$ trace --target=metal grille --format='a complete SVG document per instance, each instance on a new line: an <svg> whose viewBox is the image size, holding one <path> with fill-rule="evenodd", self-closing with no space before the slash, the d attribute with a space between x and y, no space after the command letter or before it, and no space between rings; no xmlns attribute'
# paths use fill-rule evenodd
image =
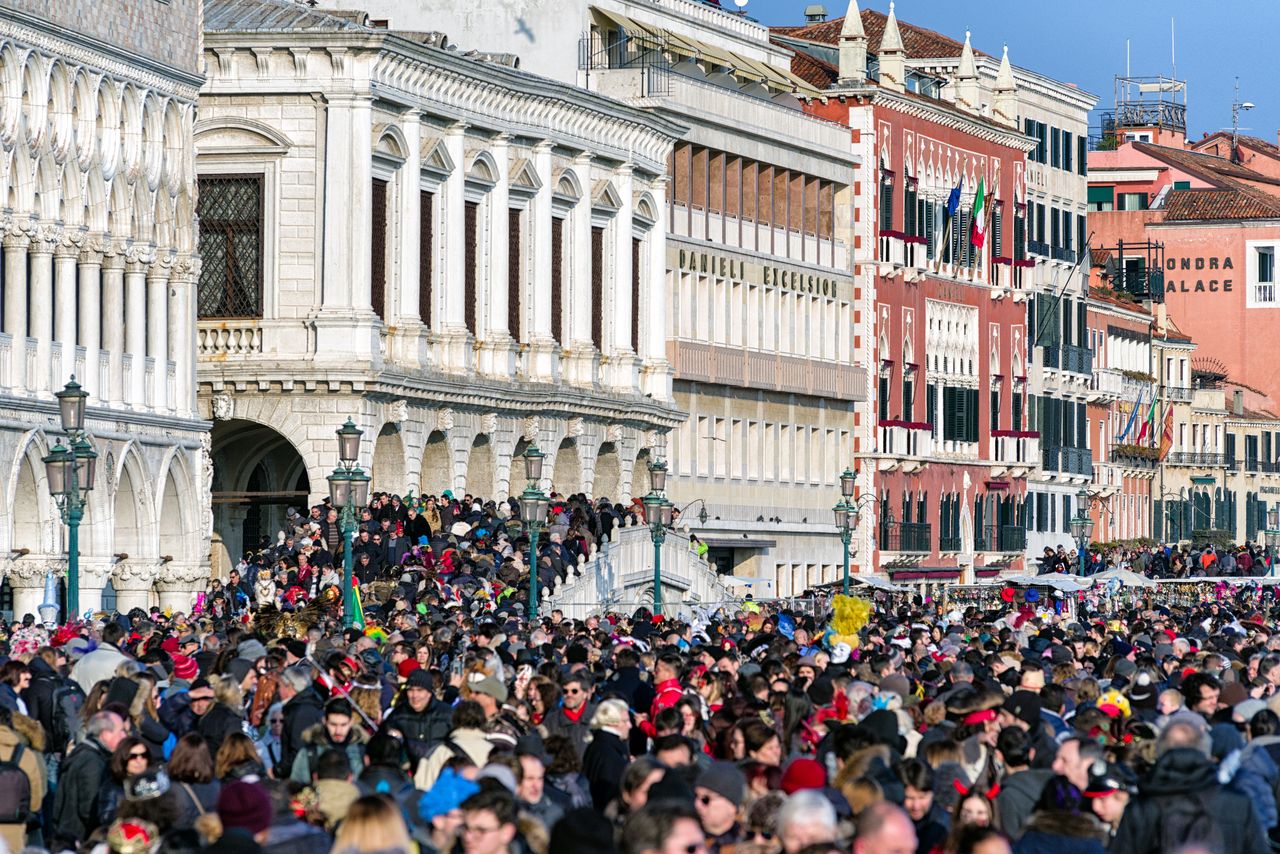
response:
<svg viewBox="0 0 1280 854"><path fill-rule="evenodd" d="M563 273L563 234L564 220L559 218L553 218L552 226L551 277L552 281L551 298L551 333L554 340L558 343L562 343L562 303Z"/></svg>
<svg viewBox="0 0 1280 854"><path fill-rule="evenodd" d="M593 226L591 236L591 260L592 266L591 289L591 313L592 317L591 328L592 343L598 352L603 352L603 316L605 308L604 301L604 228Z"/></svg>
<svg viewBox="0 0 1280 854"><path fill-rule="evenodd" d="M419 297L419 316L422 323L430 329L432 319L434 232L434 193L421 190L420 197Z"/></svg>
<svg viewBox="0 0 1280 854"><path fill-rule="evenodd" d="M465 205L464 224L465 256L464 287L464 308L466 329L474 335L476 333L477 303L478 217L478 203L468 201Z"/></svg>
<svg viewBox="0 0 1280 854"><path fill-rule="evenodd" d="M223 175L200 177L198 211L200 227L199 248L203 263L197 297L198 316L202 318L242 318L262 316L263 264L263 179L260 175Z"/></svg>
<svg viewBox="0 0 1280 854"><path fill-rule="evenodd" d="M639 353L641 281L642 277L641 262L643 244L641 239L633 238L632 243L631 307L631 327L630 332L631 348L634 353Z"/></svg>
<svg viewBox="0 0 1280 854"><path fill-rule="evenodd" d="M522 269L522 248L521 211L517 209L509 209L508 214L508 332L516 342L523 342Z"/></svg>
<svg viewBox="0 0 1280 854"><path fill-rule="evenodd" d="M372 239L370 268L371 272L371 290L370 294L372 311L380 318L385 318L386 260L387 226L387 182L379 179L372 179Z"/></svg>

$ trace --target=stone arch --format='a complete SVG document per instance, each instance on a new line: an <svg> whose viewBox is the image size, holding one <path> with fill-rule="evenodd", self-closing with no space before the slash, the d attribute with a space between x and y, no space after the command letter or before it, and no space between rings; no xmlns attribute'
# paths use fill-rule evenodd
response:
<svg viewBox="0 0 1280 854"><path fill-rule="evenodd" d="M65 227L76 228L84 224L85 206L83 189L86 183L85 176L77 167L76 161L70 161L60 165L61 179L61 188L59 198L60 217Z"/></svg>
<svg viewBox="0 0 1280 854"><path fill-rule="evenodd" d="M158 540L157 545L157 555L181 562L197 561L204 557L198 553L199 533L199 515L190 504L190 497L198 493L185 456L175 448L170 454L161 476L156 512Z"/></svg>
<svg viewBox="0 0 1280 854"><path fill-rule="evenodd" d="M132 201L132 195L129 190L129 186L123 174L117 174L111 182L109 193L110 202L107 211L107 223L110 234L119 239L124 239L132 235L133 228Z"/></svg>
<svg viewBox="0 0 1280 854"><path fill-rule="evenodd" d="M120 170L122 162L121 105L119 84L104 79L97 88L97 108L95 118L95 137L98 141L98 156L104 181L112 181Z"/></svg>
<svg viewBox="0 0 1280 854"><path fill-rule="evenodd" d="M164 162L164 123L168 100L159 96L155 93L148 93L143 102L142 109L141 136L141 172L149 189L153 192L160 188Z"/></svg>
<svg viewBox="0 0 1280 854"><path fill-rule="evenodd" d="M475 154L466 170L468 178L490 183L495 182L500 173L496 162L490 153L486 151L480 151Z"/></svg>
<svg viewBox="0 0 1280 854"><path fill-rule="evenodd" d="M152 200L155 194L150 191L145 181L136 181L131 187L134 200L132 206L132 227L128 234L136 240L145 243L150 243L154 241L155 213Z"/></svg>
<svg viewBox="0 0 1280 854"><path fill-rule="evenodd" d="M11 43L0 49L0 86L3 90L2 107L0 114L0 140L6 148L16 145L21 123L22 107L23 71L27 53Z"/></svg>
<svg viewBox="0 0 1280 854"><path fill-rule="evenodd" d="M566 438L559 444L555 458L551 489L560 494L572 494L582 491L582 467L577 440L573 438Z"/></svg>
<svg viewBox="0 0 1280 854"><path fill-rule="evenodd" d="M649 449L642 449L637 455L632 469L630 497L640 497L651 491L651 478L649 467L652 457Z"/></svg>
<svg viewBox="0 0 1280 854"><path fill-rule="evenodd" d="M388 124L375 127L374 150L383 152L398 158L406 157L409 146L401 130L396 125Z"/></svg>
<svg viewBox="0 0 1280 854"><path fill-rule="evenodd" d="M187 136L185 132L182 111L174 99L166 101L163 126L163 145L164 153L162 178L170 195L176 196L183 192L187 182L186 156Z"/></svg>
<svg viewBox="0 0 1280 854"><path fill-rule="evenodd" d="M249 147L257 149L273 149L276 153L285 154L294 144L291 139L275 127L253 119L231 116L218 116L194 122L193 135L199 143L200 153L205 154L222 146Z"/></svg>
<svg viewBox="0 0 1280 854"><path fill-rule="evenodd" d="M275 426L253 420L229 419L214 422L211 439L211 454L214 470L213 506L214 510L213 557L215 569L233 566L245 548L264 536L274 536L283 526L288 507L293 506L302 511L309 505L312 490L325 488L323 481L315 483L306 455L306 446L293 441Z"/></svg>
<svg viewBox="0 0 1280 854"><path fill-rule="evenodd" d="M33 154L41 148L48 134L48 109L49 59L31 51L27 56L23 71L22 111L25 128L25 142Z"/></svg>
<svg viewBox="0 0 1280 854"><path fill-rule="evenodd" d="M496 477L494 453L492 438L486 434L479 434L473 439L467 462L466 487L467 492L488 499L494 495Z"/></svg>
<svg viewBox="0 0 1280 854"><path fill-rule="evenodd" d="M583 193L583 187L574 169L564 169L558 175L555 182L555 193L570 199L580 199Z"/></svg>
<svg viewBox="0 0 1280 854"><path fill-rule="evenodd" d="M116 555L127 554L130 560L154 558L157 541L154 507L149 488L146 467L136 443L131 442L124 447L119 455L118 470L115 477L115 490L112 499L112 526L113 534L112 547Z"/></svg>
<svg viewBox="0 0 1280 854"><path fill-rule="evenodd" d="M94 169L85 173L84 192L84 210L82 218L83 223L92 233L103 234L107 231L108 225L107 196L109 191L99 170Z"/></svg>
<svg viewBox="0 0 1280 854"><path fill-rule="evenodd" d="M5 512L8 522L6 526L10 550L27 549L33 554L51 553L54 549L55 507L49 492L42 457L49 451L43 434L33 431L25 436L19 447L7 484Z"/></svg>
<svg viewBox="0 0 1280 854"><path fill-rule="evenodd" d="M51 65L49 73L48 94L49 145L57 161L62 164L69 159L74 150L74 129L72 121L72 102L73 98L72 85L67 66L59 60L55 60Z"/></svg>
<svg viewBox="0 0 1280 854"><path fill-rule="evenodd" d="M373 452L371 478L371 489L375 491L403 495L407 492L405 447L398 425L388 422L382 426L375 440Z"/></svg>
<svg viewBox="0 0 1280 854"><path fill-rule="evenodd" d="M174 249L176 242L173 201L167 192L155 192L153 223L153 227L148 238L153 241L158 248L167 251Z"/></svg>
<svg viewBox="0 0 1280 854"><path fill-rule="evenodd" d="M439 495L443 490L452 488L454 483L454 473L453 458L447 438L444 432L437 430L430 433L424 446L419 477L419 493L425 495Z"/></svg>
<svg viewBox="0 0 1280 854"><path fill-rule="evenodd" d="M120 107L119 114L121 169L131 182L139 180L142 168L143 103L146 92L131 84L124 84L120 92Z"/></svg>
<svg viewBox="0 0 1280 854"><path fill-rule="evenodd" d="M26 146L19 145L13 148L9 173L9 191L7 195L9 206L16 216L25 216L35 209L36 197L36 164Z"/></svg>
<svg viewBox="0 0 1280 854"><path fill-rule="evenodd" d="M174 248L180 253L188 254L196 251L195 221L194 210L190 193L184 188L175 199L174 208Z"/></svg>
<svg viewBox="0 0 1280 854"><path fill-rule="evenodd" d="M71 115L76 159L81 170L88 172L98 152L96 146L96 133L98 114L98 88L101 83L101 77L94 75L82 68L77 70L72 88Z"/></svg>
<svg viewBox="0 0 1280 854"><path fill-rule="evenodd" d="M34 212L43 220L50 222L58 221L61 214L61 170L51 154L45 153L37 162L35 185Z"/></svg>
<svg viewBox="0 0 1280 854"><path fill-rule="evenodd" d="M635 216L650 223L656 222L657 218L657 207L651 194L646 191L640 195L636 202L634 210Z"/></svg>
<svg viewBox="0 0 1280 854"><path fill-rule="evenodd" d="M600 445L596 458L592 488L591 492L593 499L608 498L611 503L617 502L620 497L621 481L621 462L618 447L612 442L605 442Z"/></svg>

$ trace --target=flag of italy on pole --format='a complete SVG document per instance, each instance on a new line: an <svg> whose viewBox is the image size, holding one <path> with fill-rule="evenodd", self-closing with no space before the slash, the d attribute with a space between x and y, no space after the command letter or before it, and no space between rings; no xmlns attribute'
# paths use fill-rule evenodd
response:
<svg viewBox="0 0 1280 854"><path fill-rule="evenodd" d="M1141 444L1150 432L1153 436L1157 418L1157 398L1154 394L1151 403L1137 439L1137 444Z"/></svg>
<svg viewBox="0 0 1280 854"><path fill-rule="evenodd" d="M980 177L976 192L973 208L973 229L971 241L973 246L980 248L984 245L986 227L985 218L985 194L984 179Z"/></svg>

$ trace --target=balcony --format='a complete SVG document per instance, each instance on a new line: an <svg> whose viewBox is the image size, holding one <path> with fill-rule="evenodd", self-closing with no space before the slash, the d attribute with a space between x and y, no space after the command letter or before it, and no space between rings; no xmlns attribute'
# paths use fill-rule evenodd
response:
<svg viewBox="0 0 1280 854"><path fill-rule="evenodd" d="M1051 251L1048 243L1031 240L1027 240L1027 253L1047 258L1051 257Z"/></svg>
<svg viewBox="0 0 1280 854"><path fill-rule="evenodd" d="M1188 452L1182 451L1169 453L1166 460L1169 464L1176 465L1198 467L1224 467L1228 464L1226 455L1221 453L1201 452Z"/></svg>
<svg viewBox="0 0 1280 854"><path fill-rule="evenodd" d="M1052 247L1052 256L1053 260L1074 264L1077 259L1077 253L1072 249L1061 247Z"/></svg>
<svg viewBox="0 0 1280 854"><path fill-rule="evenodd" d="M1280 473L1280 462L1274 461L1270 462L1256 459L1250 459L1246 458L1245 462L1244 471L1251 474L1259 473L1266 474L1273 474ZM1229 469L1235 467L1228 464Z"/></svg>
<svg viewBox="0 0 1280 854"><path fill-rule="evenodd" d="M928 554L931 550L931 523L896 523L890 526L882 527L881 534L880 551L885 552L897 552L915 554Z"/></svg>
<svg viewBox="0 0 1280 854"><path fill-rule="evenodd" d="M1092 374L1092 353L1088 348L1071 345L1061 345L1043 347L1043 363L1044 367L1059 369L1075 373Z"/></svg>
<svg viewBox="0 0 1280 854"><path fill-rule="evenodd" d="M939 541L939 551L942 553L957 553L961 551L962 547L962 537L958 536L940 536Z"/></svg>
<svg viewBox="0 0 1280 854"><path fill-rule="evenodd" d="M1131 467L1154 468L1159 460L1159 454L1158 449L1143 445L1136 445L1122 444L1111 447L1109 458L1110 463Z"/></svg>
<svg viewBox="0 0 1280 854"><path fill-rule="evenodd" d="M1162 398L1170 401L1179 402L1191 402L1194 395L1194 388L1186 387L1163 385L1160 392Z"/></svg>
<svg viewBox="0 0 1280 854"><path fill-rule="evenodd" d="M1062 473L1090 476L1092 475L1092 458L1090 450L1086 448L1073 448L1063 447L1061 451L1061 469Z"/></svg>
<svg viewBox="0 0 1280 854"><path fill-rule="evenodd" d="M923 467L934 450L932 427L929 423L887 420L879 422L877 429L877 450L881 457L880 471L894 470L901 465L904 470L917 470Z"/></svg>
<svg viewBox="0 0 1280 854"><path fill-rule="evenodd" d="M1026 530L1023 526L1015 525L1001 525L999 529L999 551L1006 553L1023 553L1026 548Z"/></svg>
<svg viewBox="0 0 1280 854"><path fill-rule="evenodd" d="M1011 470L1028 469L1037 465L1041 458L1039 433L1032 431L992 431L989 441L989 457L992 462L992 476L1000 476Z"/></svg>

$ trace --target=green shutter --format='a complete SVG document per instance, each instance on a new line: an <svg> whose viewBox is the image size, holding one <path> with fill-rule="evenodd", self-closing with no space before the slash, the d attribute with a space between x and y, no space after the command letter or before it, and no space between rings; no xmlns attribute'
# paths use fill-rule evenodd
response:
<svg viewBox="0 0 1280 854"><path fill-rule="evenodd" d="M1110 204L1114 205L1114 196L1115 190L1114 186L1089 186L1088 189L1087 201L1091 204L1098 203Z"/></svg>

